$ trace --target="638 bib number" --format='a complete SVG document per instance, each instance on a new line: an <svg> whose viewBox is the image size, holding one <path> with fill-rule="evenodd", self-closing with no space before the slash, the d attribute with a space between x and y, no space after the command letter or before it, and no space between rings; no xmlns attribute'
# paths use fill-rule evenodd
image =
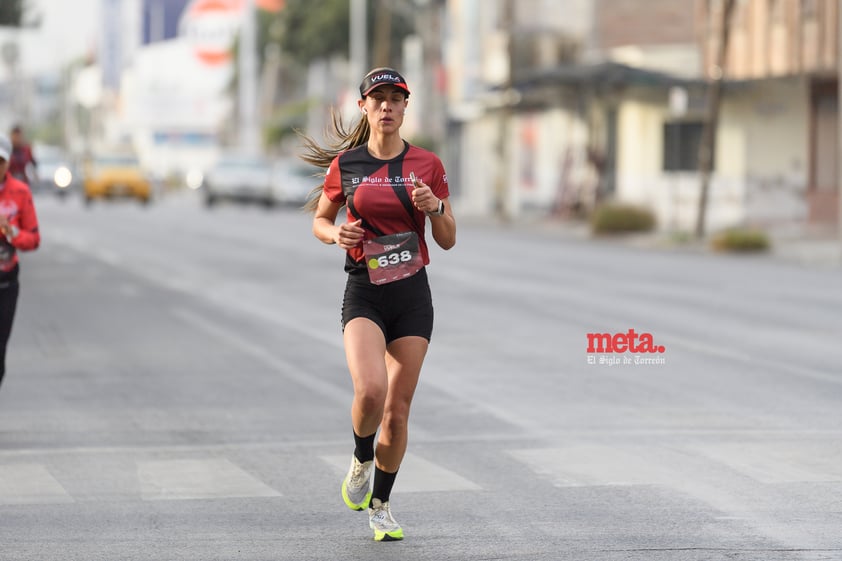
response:
<svg viewBox="0 0 842 561"><path fill-rule="evenodd" d="M395 234L381 236L364 242L363 247L365 260L370 279L373 284L383 284L409 277L415 274L424 266L422 257L420 253L418 236L416 232L402 232Z"/></svg>
<svg viewBox="0 0 842 561"><path fill-rule="evenodd" d="M393 252L386 255L381 255L375 259L373 256L369 261L368 266L372 269L397 265L408 262L412 260L412 254L409 250L404 250L399 253Z"/></svg>

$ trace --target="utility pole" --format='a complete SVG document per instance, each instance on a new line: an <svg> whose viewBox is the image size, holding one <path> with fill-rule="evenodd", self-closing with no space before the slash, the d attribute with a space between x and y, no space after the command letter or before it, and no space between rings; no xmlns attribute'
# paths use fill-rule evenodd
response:
<svg viewBox="0 0 842 561"><path fill-rule="evenodd" d="M375 67L390 66L391 42L392 12L391 0L377 0L378 5L376 15L374 43L374 60L373 64Z"/></svg>
<svg viewBox="0 0 842 561"><path fill-rule="evenodd" d="M350 12L350 58L349 87L351 92L356 91L359 83L367 69L367 10L366 6L367 0L350 0L349 6Z"/></svg>
<svg viewBox="0 0 842 561"><path fill-rule="evenodd" d="M505 221L511 218L508 199L510 188L510 167L511 154L509 148L509 141L513 111L511 106L513 102L512 97L514 62L514 0L503 0L502 24L507 43L506 49L507 65L506 77L502 85L502 103L498 111L498 115L497 174L494 186L493 200L495 213L498 218Z"/></svg>
<svg viewBox="0 0 842 561"><path fill-rule="evenodd" d="M240 36L238 59L238 66L239 72L237 84L238 88L239 141L241 149L250 154L255 154L259 152L261 144L259 127L257 117L257 62L256 13L254 0L245 0L243 4L243 18Z"/></svg>
<svg viewBox="0 0 842 561"><path fill-rule="evenodd" d="M839 36L842 31L842 7L837 2L836 6L837 16L837 26L835 36L837 40L837 110L838 121L837 142L837 149L839 156L837 159L837 176L836 174L837 186L838 205L837 212L837 228L840 246L840 259L842 262L842 37Z"/></svg>
<svg viewBox="0 0 842 561"><path fill-rule="evenodd" d="M18 33L16 30L11 39L0 46L0 54L9 76L8 82L11 86L10 90L12 95L11 112L18 120L24 112L23 105L22 82L18 74L20 55L18 40Z"/></svg>
<svg viewBox="0 0 842 561"><path fill-rule="evenodd" d="M722 84L724 80L729 36L731 15L735 5L735 0L721 0L721 17L719 22L717 51L715 64L707 69L707 76L708 88L705 121L699 151L699 167L701 179L700 195L696 227L696 237L700 239L704 237L707 205L716 143L716 133L720 109Z"/></svg>

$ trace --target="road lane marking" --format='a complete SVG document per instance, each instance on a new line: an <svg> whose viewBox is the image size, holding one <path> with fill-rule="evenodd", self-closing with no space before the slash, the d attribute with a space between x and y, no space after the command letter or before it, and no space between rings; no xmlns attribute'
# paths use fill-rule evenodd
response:
<svg viewBox="0 0 842 561"><path fill-rule="evenodd" d="M180 308L172 310L172 314L194 327L218 339L225 344L235 346L245 353L273 368L282 372L284 376L313 391L323 397L328 398L344 407L348 405L351 397L348 392L333 385L320 380L317 375L307 372L300 366L287 361L259 346L245 339L235 331L221 327L212 320L200 316L186 309Z"/></svg>
<svg viewBox="0 0 842 561"><path fill-rule="evenodd" d="M716 342L706 343L686 337L675 336L661 328L656 339L664 343L668 350L673 346L682 347L696 353L716 357L724 360L766 368L802 378L840 385L842 381L842 375L837 375L830 369L822 370L805 366L789 360L772 360L766 359L756 353L748 353L737 347ZM456 271L443 268L437 270L436 274L455 281L461 281L472 286L485 287L486 291L509 295L526 293L541 296L550 311L556 309L548 304L554 302L567 304L572 301L593 301L591 292L584 289L576 289L567 284L564 291L559 292L556 285L549 281L535 281L496 279L496 290L487 289L489 283L480 282L483 277L479 274L460 270ZM591 325L596 315L603 324L628 325L630 317L635 318L633 310L618 314L613 310L599 309L578 310L565 305L563 317L557 319L575 325ZM652 289L651 294L656 295L658 289ZM477 282L470 281L475 278Z"/></svg>
<svg viewBox="0 0 842 561"><path fill-rule="evenodd" d="M274 309L267 309L259 304L250 304L240 299L227 298L225 294L209 291L205 282L188 279L183 275L158 274L154 269L145 268L124 260L116 252L100 248L85 238L71 232L60 230L56 238L57 242L78 252L108 265L128 272L143 278L152 284L176 292L185 293L202 298L208 302L239 314L249 315L305 336L338 349L343 349L341 331L332 332L319 328L310 327L302 323L300 319L295 317L289 318L277 313Z"/></svg>
<svg viewBox="0 0 842 561"><path fill-rule="evenodd" d="M39 504L70 503L74 502L63 486L59 483L43 465L39 464L27 463L23 464L16 464L0 465L0 505Z"/></svg>
<svg viewBox="0 0 842 561"><path fill-rule="evenodd" d="M842 445L837 443L799 442L778 442L744 443L697 444L694 450L743 474L765 484L773 484L799 482L842 482Z"/></svg>
<svg viewBox="0 0 842 561"><path fill-rule="evenodd" d="M763 535L783 544L801 545L812 539L810 532L769 510L763 480L756 486L746 486L746 474L760 479L759 473L748 468L759 468L767 461L779 461L779 455L773 452L776 443L764 444L759 450L740 451L747 443L735 443L726 447L713 449L719 452L706 456L693 448L680 449L658 446L610 444L586 444L552 448L508 450L508 454L526 464L531 471L548 479L557 487L575 487L621 485L652 485L666 488L709 505L713 510L710 518L742 520ZM818 473L810 469L784 469L788 477L817 477ZM777 483L785 481L773 468L773 475L764 472L766 482ZM736 462L742 468L736 472L728 463L732 453L737 453ZM838 456L824 460L822 466L840 465ZM814 454L818 451L805 448L792 454L805 453ZM836 467L833 471L838 474L840 468ZM763 452L769 452L764 458Z"/></svg>
<svg viewBox="0 0 842 561"><path fill-rule="evenodd" d="M474 491L483 490L480 486L454 472L414 454L407 453L400 467L400 474L395 483L395 489L401 492L416 493L437 492ZM344 475L348 470L350 459L350 455L330 455L321 457L324 461L336 468L337 472Z"/></svg>
<svg viewBox="0 0 842 561"><path fill-rule="evenodd" d="M675 478L669 474L656 462L651 461L632 451L610 446L590 445L585 444L558 448L544 448L520 450L509 450L509 454L529 467L533 472L549 478L556 487L571 487L613 485L640 485L660 483Z"/></svg>
<svg viewBox="0 0 842 561"><path fill-rule="evenodd" d="M674 345L685 348L693 352L704 354L727 360L749 364L753 366L760 366L771 369L818 381L836 384L842 384L842 375L833 374L829 371L821 371L795 364L780 361L768 360L762 357L722 346L717 346L670 335L666 335L662 337L668 348Z"/></svg>
<svg viewBox="0 0 842 561"><path fill-rule="evenodd" d="M192 444L164 444L65 446L7 448L0 450L0 458L42 457L93 454L139 454L152 452L183 453L234 453L244 450L290 450L327 447L340 447L347 444L347 438L335 438L327 440L286 440L246 441ZM775 429L710 429L706 428L692 429L687 428L673 429L596 429L537 431L529 434L530 439L571 440L597 438L609 438L627 440L649 438L669 439L680 437L755 438L824 439L842 440L842 431L830 429L825 430ZM415 431L413 435L413 442L436 444L502 442L515 444L523 442L524 435L519 433L483 432L473 432L469 434L444 435Z"/></svg>
<svg viewBox="0 0 842 561"><path fill-rule="evenodd" d="M279 497L280 493L257 479L226 459L186 459L143 461L137 462L137 470L142 500L163 500L215 499L230 498Z"/></svg>

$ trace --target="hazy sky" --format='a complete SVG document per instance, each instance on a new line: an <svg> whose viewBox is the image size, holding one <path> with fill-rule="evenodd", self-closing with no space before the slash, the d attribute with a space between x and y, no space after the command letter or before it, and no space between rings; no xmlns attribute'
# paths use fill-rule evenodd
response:
<svg viewBox="0 0 842 561"><path fill-rule="evenodd" d="M68 61L92 50L96 44L96 35L100 24L99 20L100 0L26 0L32 11L41 14L41 26L37 29L26 29L13 31L3 28L0 32L0 45L6 44L17 36L20 50L21 71L27 74L41 73L60 68ZM7 70L4 65L0 64L0 71L5 77Z"/></svg>

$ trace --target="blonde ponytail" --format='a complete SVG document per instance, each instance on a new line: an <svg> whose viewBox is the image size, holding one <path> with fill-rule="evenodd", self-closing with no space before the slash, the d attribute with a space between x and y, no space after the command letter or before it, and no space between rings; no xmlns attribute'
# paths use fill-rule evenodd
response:
<svg viewBox="0 0 842 561"><path fill-rule="evenodd" d="M318 175L323 178L332 161L343 152L366 143L370 135L370 127L366 118L361 118L352 130L346 129L340 114L332 107L330 111L331 121L331 128L327 131L328 143L326 147L322 147L312 138L299 131L295 132L302 138L304 153L299 156L304 161L326 171ZM324 187L324 181L311 191L308 201L303 208L310 212L315 212L320 197Z"/></svg>

